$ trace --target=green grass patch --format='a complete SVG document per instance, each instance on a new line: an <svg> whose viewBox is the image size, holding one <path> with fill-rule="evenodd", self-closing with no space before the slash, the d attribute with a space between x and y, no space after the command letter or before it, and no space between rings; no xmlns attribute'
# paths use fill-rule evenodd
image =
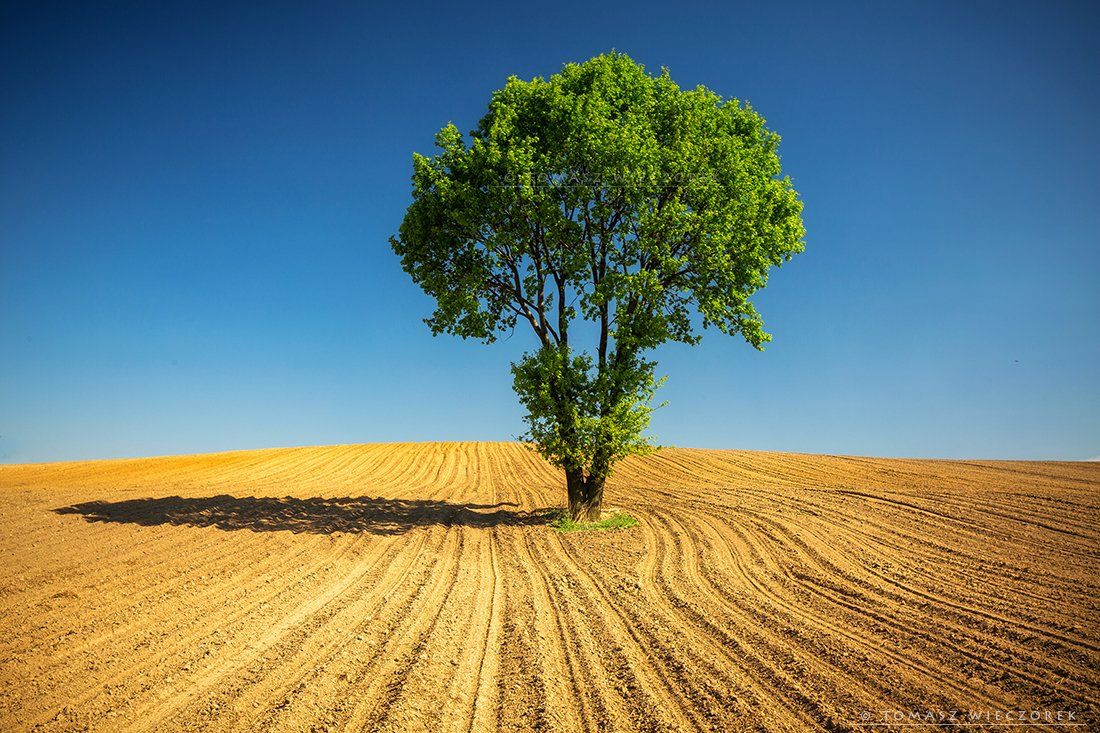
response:
<svg viewBox="0 0 1100 733"><path fill-rule="evenodd" d="M633 527L639 524L637 519L623 512L617 512L603 519L593 522L577 522L572 520L566 510L560 508L551 511L549 515L549 525L559 532L592 531L623 529Z"/></svg>

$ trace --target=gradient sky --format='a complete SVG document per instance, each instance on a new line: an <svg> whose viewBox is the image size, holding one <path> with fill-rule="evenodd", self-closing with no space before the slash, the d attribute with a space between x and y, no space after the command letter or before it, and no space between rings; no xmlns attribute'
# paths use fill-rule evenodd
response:
<svg viewBox="0 0 1100 733"><path fill-rule="evenodd" d="M374 4L7 3L0 20L0 462L179 453L290 445L442 439L509 440L523 429L507 366L531 342L523 336L491 346L431 335L421 321L432 305L402 272L387 243L410 201L411 152L430 153L433 133L450 120L469 131L507 75L544 76L614 47L655 71L665 64L682 87L699 84L751 102L783 137L782 159L805 203L807 251L774 274L756 301L775 340L764 353L713 332L695 349L675 345L656 352L667 384L651 431L662 444L875 455L1084 459L1100 455L1100 95L1097 9L1086 3L713 3Z"/></svg>

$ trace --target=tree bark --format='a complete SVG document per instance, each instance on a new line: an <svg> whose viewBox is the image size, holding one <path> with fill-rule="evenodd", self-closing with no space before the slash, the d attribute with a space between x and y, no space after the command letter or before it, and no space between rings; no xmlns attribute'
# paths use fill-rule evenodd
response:
<svg viewBox="0 0 1100 733"><path fill-rule="evenodd" d="M568 509L570 518L575 521L584 521L580 519L582 514L585 501L585 480L582 471L566 469L566 478L568 501Z"/></svg>
<svg viewBox="0 0 1100 733"><path fill-rule="evenodd" d="M603 496L605 477L601 475L590 475L586 481L586 495L583 509L586 518L585 521L599 521L601 518Z"/></svg>
<svg viewBox="0 0 1100 733"><path fill-rule="evenodd" d="M603 493L606 477L593 475L586 478L580 470L566 470L566 479L570 518L574 521L581 522L593 522L601 519Z"/></svg>

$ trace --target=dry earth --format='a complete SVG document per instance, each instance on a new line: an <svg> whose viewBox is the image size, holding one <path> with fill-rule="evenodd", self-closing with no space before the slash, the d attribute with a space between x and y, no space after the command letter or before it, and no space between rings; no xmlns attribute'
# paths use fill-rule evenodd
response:
<svg viewBox="0 0 1100 733"><path fill-rule="evenodd" d="M269 450L170 458L0 467L0 607L0 730L368 730L372 731L595 730L860 730L860 711L904 710L1066 710L1088 729L1100 705L1100 464L895 460L671 448L621 465L608 498L642 520L634 530L563 535L547 528L539 510L562 501L559 474L516 443L371 445Z"/></svg>

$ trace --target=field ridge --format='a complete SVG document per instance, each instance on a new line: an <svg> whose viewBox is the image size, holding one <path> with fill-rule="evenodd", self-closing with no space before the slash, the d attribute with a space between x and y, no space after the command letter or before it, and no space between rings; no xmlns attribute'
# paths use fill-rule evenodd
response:
<svg viewBox="0 0 1100 733"><path fill-rule="evenodd" d="M547 508L563 504L562 477L520 443L426 442L283 448L152 458L0 466L0 726L1 730L482 731L762 731L861 730L861 712L889 710L1068 710L1092 725L1100 697L1100 463L924 460L674 448L622 463L607 488L607 503L639 519L634 529L561 534L546 525Z"/></svg>

